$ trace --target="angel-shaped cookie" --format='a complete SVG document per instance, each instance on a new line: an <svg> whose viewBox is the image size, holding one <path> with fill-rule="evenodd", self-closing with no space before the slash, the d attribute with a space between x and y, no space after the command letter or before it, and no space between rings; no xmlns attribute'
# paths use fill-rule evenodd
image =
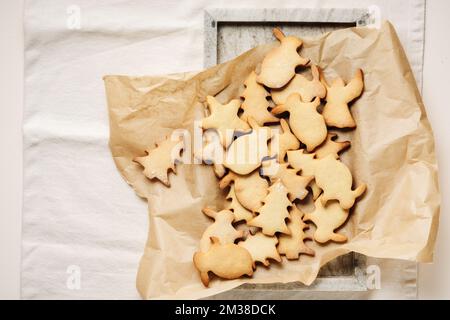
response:
<svg viewBox="0 0 450 320"><path fill-rule="evenodd" d="M168 177L168 171L171 170L176 174L176 162L180 160L180 154L184 147L184 142L177 139L169 138L157 145L156 148L150 150L146 150L147 155L143 157L137 157L133 160L144 167L144 174L148 179L152 179L156 178L169 188L170 184Z"/></svg>
<svg viewBox="0 0 450 320"><path fill-rule="evenodd" d="M309 102L317 97L321 98L325 98L326 94L326 88L322 83L320 79L320 70L314 63L311 67L312 76L312 80L309 80L304 76L300 74L296 74L292 80L284 88L278 89L272 89L271 94L272 100L278 105L285 104L288 97L293 93L297 93L301 95L301 100L305 102Z"/></svg>
<svg viewBox="0 0 450 320"><path fill-rule="evenodd" d="M202 120L201 125L202 129L216 129L220 136L221 142L225 148L229 146L233 140L235 131L244 132L250 129L248 123L239 118L238 114L241 104L240 100L233 100L224 106L211 96L207 96L207 105L210 111L210 115Z"/></svg>
<svg viewBox="0 0 450 320"><path fill-rule="evenodd" d="M266 90L263 85L259 84L256 80L257 74L253 71L248 77L245 81L246 88L242 94L242 97L245 99L241 106L243 110L243 114L241 115L241 119L248 122L249 118L252 118L259 126L263 126L266 123L274 122L278 122L280 120L269 112L268 109L270 105L267 99L269 94Z"/></svg>
<svg viewBox="0 0 450 320"><path fill-rule="evenodd" d="M289 97L284 105L279 105L272 110L272 113L276 114L280 114L287 111L289 112L289 125L296 137L307 146L307 150L311 152L318 146L324 142L327 136L327 129L325 121L322 115L317 110L317 108L320 104L320 98L316 98L313 102L302 102L299 93L292 93Z"/></svg>
<svg viewBox="0 0 450 320"><path fill-rule="evenodd" d="M310 59L306 59L300 56L297 51L303 43L301 40L293 36L286 37L278 27L272 30L274 35L280 41L280 45L269 52L264 59L261 66L261 71L257 79L258 82L270 88L280 88L286 85L294 76L296 67L300 65L307 65Z"/></svg>
<svg viewBox="0 0 450 320"><path fill-rule="evenodd" d="M329 85L323 76L322 78L322 82L327 89L326 104L323 110L322 114L328 126L340 128L356 128L356 123L350 112L348 104L349 103L361 95L364 87L363 73L361 69L358 69L355 74L352 80L346 85L342 79L338 77Z"/></svg>

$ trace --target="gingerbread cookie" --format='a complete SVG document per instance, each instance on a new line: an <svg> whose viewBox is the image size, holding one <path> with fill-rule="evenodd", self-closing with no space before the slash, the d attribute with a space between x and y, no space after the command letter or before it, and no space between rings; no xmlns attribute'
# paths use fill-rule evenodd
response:
<svg viewBox="0 0 450 320"><path fill-rule="evenodd" d="M213 96L207 96L207 105L210 111L210 115L202 120L201 127L204 129L216 129L220 136L221 142L224 147L228 147L233 140L235 131L244 132L250 129L249 125L238 117L238 112L240 108L241 104L240 100L233 100L225 105L220 104Z"/></svg>
<svg viewBox="0 0 450 320"><path fill-rule="evenodd" d="M265 176L269 177L272 182L280 180L286 188L288 192L289 199L291 202L297 199L303 200L307 196L308 192L306 188L310 182L314 179L314 176L302 176L298 175L298 170L289 168L287 163L280 164L275 160L269 160L263 162L262 173Z"/></svg>
<svg viewBox="0 0 450 320"><path fill-rule="evenodd" d="M342 208L338 202L334 201L330 202L325 206L323 205L323 201L320 196L315 202L315 210L311 213L305 214L303 221L312 221L318 227L314 233L314 240L320 243L325 243L329 241L342 242L347 241L347 237L343 235L333 232L338 228L344 224L348 217L349 211Z"/></svg>
<svg viewBox="0 0 450 320"><path fill-rule="evenodd" d="M325 121L322 115L317 110L317 108L320 104L320 99L316 98L313 102L306 103L301 101L300 95L297 93L292 93L289 97L284 105L279 105L272 110L272 113L276 114L280 114L287 111L289 112L289 125L295 135L300 141L306 145L309 152L314 150L318 146L324 142L327 136L327 129Z"/></svg>
<svg viewBox="0 0 450 320"><path fill-rule="evenodd" d="M267 181L261 177L257 170L249 175L244 176L236 174L232 172L229 173L220 181L219 186L222 189L224 189L234 182L234 189L236 196L238 200L244 207L253 212L257 211L263 204L263 201L267 195L269 186Z"/></svg>
<svg viewBox="0 0 450 320"><path fill-rule="evenodd" d="M272 130L268 127L260 127L252 118L248 118L249 122L252 128L252 132L249 134L242 135L235 140L230 146L226 153L224 164L225 167L238 174L245 175L250 173L260 167L262 159L268 155L268 148L267 141L271 139L272 135Z"/></svg>
<svg viewBox="0 0 450 320"><path fill-rule="evenodd" d="M199 270L202 283L207 287L209 286L209 277L208 272L212 272L216 275L222 278L231 280L232 279L236 279L244 275L252 276L253 272L253 259L249 252L244 248L233 243L221 244L218 238L213 237L211 238L212 244L207 252L198 252L194 254L193 260L195 267Z"/></svg>
<svg viewBox="0 0 450 320"><path fill-rule="evenodd" d="M273 236L271 237L266 235L261 232L258 232L254 235L249 235L245 241L238 242L238 245L246 249L250 254L254 262L253 266L255 269L255 263L260 261L263 265L268 266L270 265L269 259L272 259L276 261L281 262L281 258L276 248L278 241L277 237Z"/></svg>
<svg viewBox="0 0 450 320"><path fill-rule="evenodd" d="M144 169L144 174L148 179L152 179L156 178L169 188L170 184L168 177L168 171L171 170L176 174L176 161L180 161L180 154L184 147L184 141L168 139L156 145L156 148L150 150L146 150L147 156L142 157L138 157L133 160L141 165Z"/></svg>
<svg viewBox="0 0 450 320"><path fill-rule="evenodd" d="M293 79L289 82L287 86L281 89L272 89L271 94L272 100L278 105L285 104L289 96L293 93L297 93L301 95L301 100L305 102L309 102L317 97L321 98L325 98L326 94L326 90L325 86L321 83L320 76L320 71L316 65L312 65L311 68L313 80L309 80L301 74L296 74Z"/></svg>
<svg viewBox="0 0 450 320"><path fill-rule="evenodd" d="M288 124L285 119L281 119L280 123L283 133L276 135L270 140L269 145L269 151L271 157L276 156L279 163L283 163L288 150L296 150L300 147L300 143L296 136L292 133Z"/></svg>
<svg viewBox="0 0 450 320"><path fill-rule="evenodd" d="M302 221L304 214L295 205L290 209L290 214L291 218L287 225L291 233L290 235L283 234L279 236L278 252L283 255L285 255L287 259L291 260L294 259L298 259L300 254L305 254L313 256L315 255L315 252L305 244L305 240L312 240L305 234L304 230L310 227Z"/></svg>
<svg viewBox="0 0 450 320"><path fill-rule="evenodd" d="M258 82L270 88L280 88L286 85L294 76L296 67L302 65L307 65L310 59L306 59L300 56L297 51L303 43L301 40L293 36L286 37L280 29L276 28L272 30L274 35L280 42L280 46L271 50L264 59L261 66L261 71L257 79Z"/></svg>
<svg viewBox="0 0 450 320"><path fill-rule="evenodd" d="M234 214L229 210L224 210L217 212L208 208L203 209L203 213L209 217L214 219L216 221L206 229L200 241L200 251L204 252L208 251L211 244L211 236L217 238L221 244L225 244L232 243L237 239L243 237L243 231L238 231L233 227L232 223L234 220Z"/></svg>
<svg viewBox="0 0 450 320"><path fill-rule="evenodd" d="M292 205L287 196L287 190L280 180L277 180L269 189L269 193L264 200L264 205L257 211L258 215L247 223L248 225L262 228L262 232L267 235L272 236L277 232L288 234L290 234L290 231L287 226L285 220L290 217L287 207L293 206Z"/></svg>
<svg viewBox="0 0 450 320"><path fill-rule="evenodd" d="M352 145L349 141L339 142L335 141L337 138L337 134L333 133L329 133L325 142L316 149L314 153L317 159L321 159L327 157L325 156L332 155L335 159L339 159L339 153L347 149Z"/></svg>
<svg viewBox="0 0 450 320"><path fill-rule="evenodd" d="M236 195L235 192L235 186L231 184L230 190L228 194L226 199L231 201L228 207L228 209L232 211L234 215L234 222L238 222L244 220L247 222L254 218L253 213L244 207L242 205L238 200Z"/></svg>
<svg viewBox="0 0 450 320"><path fill-rule="evenodd" d="M263 86L256 81L257 74L253 71L248 77L245 82L246 88L241 96L245 99L241 106L244 111L241 117L242 120L247 121L251 118L255 120L258 125L262 126L266 123L274 122L278 122L280 120L269 112L268 109L270 105L267 99L269 95Z"/></svg>
<svg viewBox="0 0 450 320"><path fill-rule="evenodd" d="M331 87L326 81L324 77L322 77L322 82L327 89L326 104L323 110L322 114L328 126L340 128L356 128L356 123L349 110L348 103L359 97L362 93L364 85L363 73L361 69L358 69L353 78L346 86L343 80L339 77L332 82Z"/></svg>

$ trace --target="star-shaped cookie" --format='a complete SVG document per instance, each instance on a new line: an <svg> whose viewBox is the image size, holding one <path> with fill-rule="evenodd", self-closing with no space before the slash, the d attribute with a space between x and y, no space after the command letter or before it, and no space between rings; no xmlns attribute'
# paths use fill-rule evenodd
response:
<svg viewBox="0 0 450 320"><path fill-rule="evenodd" d="M228 147L233 140L234 135L236 131L244 132L250 129L249 124L238 117L238 112L241 106L240 100L233 100L224 106L211 96L207 96L207 105L210 111L210 116L203 119L201 125L203 129L216 129L220 136L221 142L224 147Z"/></svg>

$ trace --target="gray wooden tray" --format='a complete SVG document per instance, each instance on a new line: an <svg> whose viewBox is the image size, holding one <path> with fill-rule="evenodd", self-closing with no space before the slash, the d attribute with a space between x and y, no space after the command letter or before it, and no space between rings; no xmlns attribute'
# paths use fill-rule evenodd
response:
<svg viewBox="0 0 450 320"><path fill-rule="evenodd" d="M232 59L244 52L258 45L274 41L272 31L274 26L280 27L288 34L297 34L306 37L313 37L329 31L359 25L365 25L370 18L366 9L312 9L301 8L297 9L206 9L204 16L204 64L206 68ZM272 291L272 298L283 297L294 291L367 291L365 274L366 266L366 258L360 254L351 253L340 257L330 262L322 268L316 281L309 287L305 286L300 283L255 285L251 283L232 290L232 297L237 298L247 298L250 290L252 298L258 298L258 292L265 292L264 297L267 297L267 291Z"/></svg>

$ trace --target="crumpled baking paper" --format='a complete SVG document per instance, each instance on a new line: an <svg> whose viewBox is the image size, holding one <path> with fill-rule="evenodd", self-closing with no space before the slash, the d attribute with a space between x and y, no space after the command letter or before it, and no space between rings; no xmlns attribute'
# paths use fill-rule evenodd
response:
<svg viewBox="0 0 450 320"><path fill-rule="evenodd" d="M197 299L223 292L245 283L285 283L299 281L307 285L314 281L321 266L339 256L352 251L378 258L391 258L422 262L431 262L438 225L440 198L433 135L412 71L393 27L388 21L380 29L358 28L343 29L326 34L316 39L305 39L301 54L320 66L329 80L338 75L348 81L358 67L364 70L365 88L363 95L352 105L351 110L358 125L357 130L338 132L340 140L349 139L352 143L351 149L343 154L342 159L351 169L356 185L366 182L369 187L352 211L349 221L340 231L351 239L346 243L321 246L311 242L306 243L316 251L316 257L301 256L296 262L284 259L282 264L273 263L269 268L259 267L253 277L229 281L213 279L208 289L203 286L192 261L193 254L197 251L200 237L211 221L201 213L201 209L206 206L224 208L226 192L220 190L212 167L195 164L178 166L176 175L170 174L171 188L149 180L143 174L143 169L132 160L150 146L165 139L176 129L183 128L192 132L194 121L204 117L204 102L207 95L217 95L222 103L241 95L243 82L248 74L257 68L266 54L276 43L260 46L245 53L233 60L201 72L154 77L105 76L105 82L110 120L110 147L118 170L139 196L148 199L149 225L148 241L138 269L137 287L143 299Z"/></svg>

